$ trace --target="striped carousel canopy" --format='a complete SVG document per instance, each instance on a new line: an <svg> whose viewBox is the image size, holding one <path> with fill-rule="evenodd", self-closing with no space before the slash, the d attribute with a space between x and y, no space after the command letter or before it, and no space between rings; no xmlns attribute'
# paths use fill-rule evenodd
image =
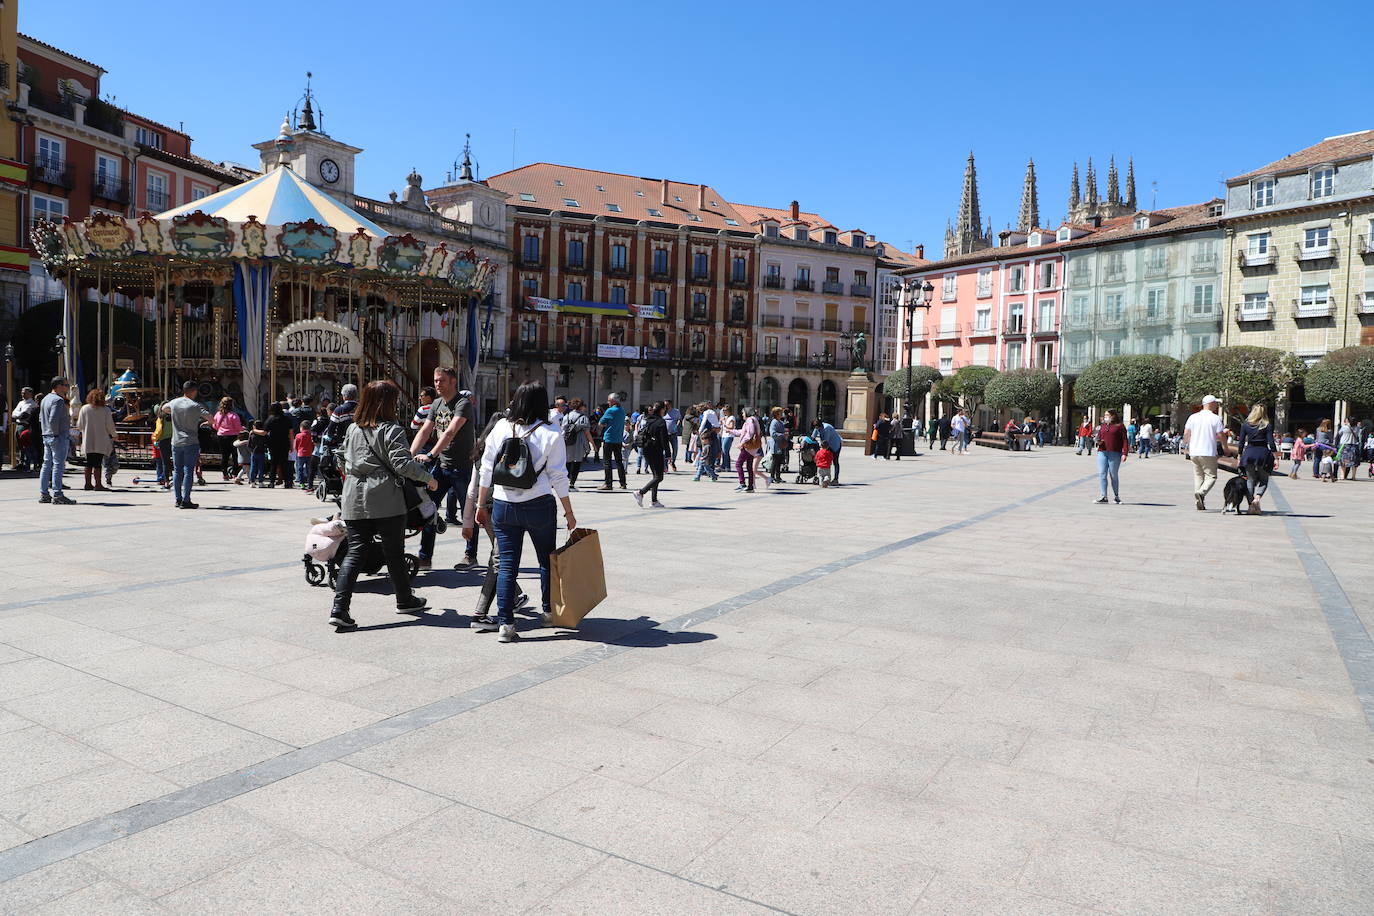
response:
<svg viewBox="0 0 1374 916"><path fill-rule="evenodd" d="M254 215L261 224L276 225L304 222L310 220L337 230L340 238L347 238L361 228L378 240L390 234L362 215L347 207L303 179L287 167L278 167L255 179L158 214L155 219L166 220L198 211L235 222L244 222Z"/></svg>

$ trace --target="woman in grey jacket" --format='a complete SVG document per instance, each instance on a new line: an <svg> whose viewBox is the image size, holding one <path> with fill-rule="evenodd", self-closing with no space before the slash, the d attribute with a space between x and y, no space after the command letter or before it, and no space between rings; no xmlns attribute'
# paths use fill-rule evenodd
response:
<svg viewBox="0 0 1374 916"><path fill-rule="evenodd" d="M329 623L340 630L354 629L357 625L350 614L351 598L361 560L374 537L379 537L400 613L420 613L428 604L412 592L404 556L404 527L406 508L402 487L413 481L425 483L432 492L438 485L428 469L411 457L407 438L398 421L399 388L390 380L378 380L366 385L343 444L341 460L345 477L341 513L347 527L348 553L341 566Z"/></svg>

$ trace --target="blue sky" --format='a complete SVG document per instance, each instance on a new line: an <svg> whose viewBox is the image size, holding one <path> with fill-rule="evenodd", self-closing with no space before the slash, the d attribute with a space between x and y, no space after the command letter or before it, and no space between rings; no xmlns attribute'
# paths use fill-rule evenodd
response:
<svg viewBox="0 0 1374 916"><path fill-rule="evenodd" d="M946 220L955 214L966 153L977 155L983 213L1000 229L1015 220L1027 157L1036 160L1043 223L1063 218L1072 161L1094 157L1104 193L1107 156L1134 156L1140 203L1148 207L1157 182L1159 207L1197 202L1219 194L1219 182L1334 134L1374 127L1366 104L1374 77L1364 45L1374 19L1368 3L1340 0L1306 11L1287 3L1039 4L690 3L442 2L210 3L143 0L117 14L94 0L20 0L20 30L104 66L103 92L128 108L189 131L201 156L256 163L250 143L272 137L311 70L329 134L367 150L359 159L358 192L383 199L416 166L431 186L441 180L470 132L483 175L537 160L710 184L735 201L783 207L793 198L844 228L860 227L904 248L919 241L938 253Z"/></svg>

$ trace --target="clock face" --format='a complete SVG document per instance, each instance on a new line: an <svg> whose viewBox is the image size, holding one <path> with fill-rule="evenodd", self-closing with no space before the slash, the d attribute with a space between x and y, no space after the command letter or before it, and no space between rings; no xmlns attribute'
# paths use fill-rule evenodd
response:
<svg viewBox="0 0 1374 916"><path fill-rule="evenodd" d="M480 217L483 225L490 227L495 223L495 209L491 203L482 203L480 210Z"/></svg>
<svg viewBox="0 0 1374 916"><path fill-rule="evenodd" d="M321 161L319 167L320 177L327 183L333 183L337 182L340 176L340 170L338 165L334 160L326 158Z"/></svg>

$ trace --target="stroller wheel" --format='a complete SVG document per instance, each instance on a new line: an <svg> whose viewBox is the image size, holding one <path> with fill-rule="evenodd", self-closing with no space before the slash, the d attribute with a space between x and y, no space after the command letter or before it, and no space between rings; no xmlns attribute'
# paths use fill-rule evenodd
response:
<svg viewBox="0 0 1374 916"><path fill-rule="evenodd" d="M412 579L418 577L420 569L419 559L416 555L410 554L405 554L405 561L409 577Z"/></svg>
<svg viewBox="0 0 1374 916"><path fill-rule="evenodd" d="M328 576L328 584L330 589L337 591L338 579L338 572L337 568L330 567L327 572Z"/></svg>
<svg viewBox="0 0 1374 916"><path fill-rule="evenodd" d="M305 577L308 584L317 587L324 585L326 578L326 570L324 566L320 564L311 562L307 564L305 570Z"/></svg>
<svg viewBox="0 0 1374 916"><path fill-rule="evenodd" d="M444 518L436 513L433 522L437 534L443 534L447 529L447 523Z"/></svg>

